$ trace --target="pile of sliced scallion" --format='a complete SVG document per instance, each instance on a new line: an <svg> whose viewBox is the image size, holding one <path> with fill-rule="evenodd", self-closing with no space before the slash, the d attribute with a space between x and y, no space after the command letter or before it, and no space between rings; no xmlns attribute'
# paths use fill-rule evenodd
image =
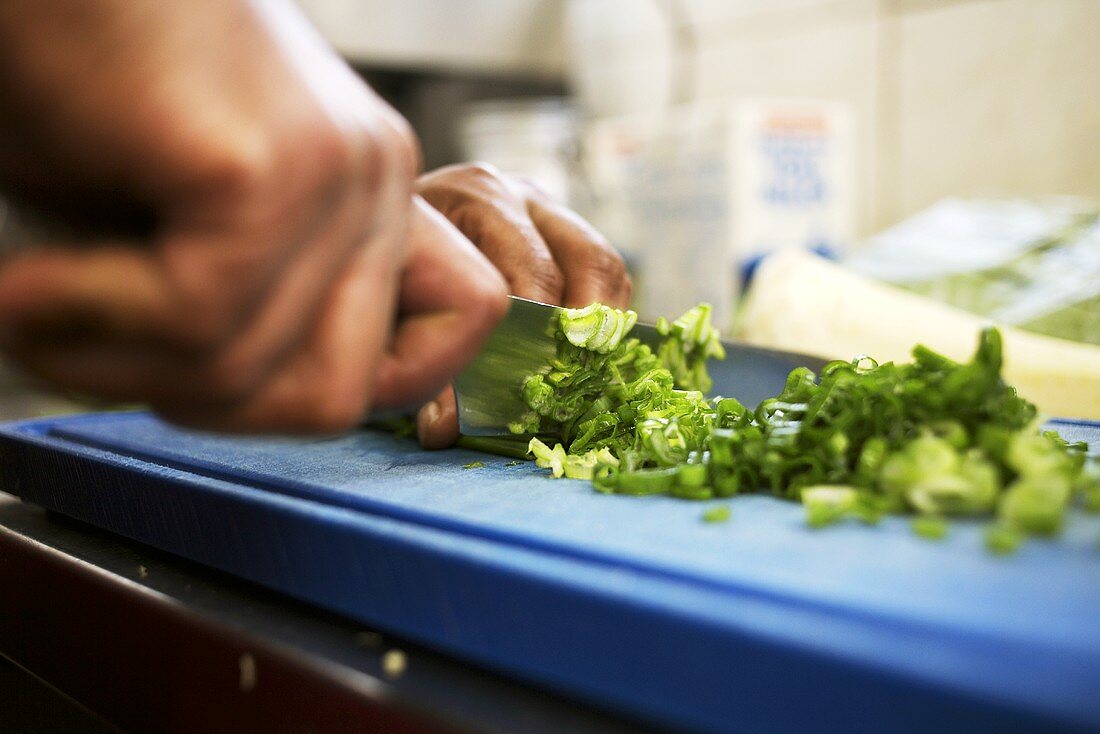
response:
<svg viewBox="0 0 1100 734"><path fill-rule="evenodd" d="M985 533L992 551L1011 552L1026 536L1057 534L1069 507L1075 503L1092 512L1100 511L1100 470L1083 443L1068 443L1052 432L1039 433L1035 407L1003 382L1000 333L994 329L983 330L973 360L962 365L919 345L910 364L878 363L867 357L829 363L819 377L804 367L791 372L781 393L750 411L734 398L704 398L710 387L705 361L725 356L705 303L674 321L657 324L665 339L656 352L629 334L637 315L596 304L586 308L561 311L557 357L521 385L528 413L511 427L513 432L556 437L553 449L537 437L530 441L529 453L556 477L590 479L599 492L635 495L666 494L698 501L762 491L803 503L810 526L823 526L848 517L871 523L886 513L911 513L915 532L934 539L946 533L945 518L957 516L996 517Z"/></svg>

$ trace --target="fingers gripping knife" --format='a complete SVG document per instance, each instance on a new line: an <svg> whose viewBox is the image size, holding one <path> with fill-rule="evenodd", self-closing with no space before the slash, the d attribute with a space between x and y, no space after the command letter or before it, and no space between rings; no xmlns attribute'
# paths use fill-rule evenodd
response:
<svg viewBox="0 0 1100 734"><path fill-rule="evenodd" d="M520 396L523 379L544 367L556 354L558 318L562 308L512 296L509 312L493 332L479 355L455 380L460 432L469 436L511 436L508 426L529 410ZM727 359L709 362L708 368L713 381L712 394L734 397L751 407L780 391L790 370L803 365L818 372L826 361L811 356L768 349L735 342L723 342ZM43 234L57 231L25 216L0 197L0 260L37 245ZM656 349L663 338L652 325L637 323L629 334Z"/></svg>
<svg viewBox="0 0 1100 734"><path fill-rule="evenodd" d="M555 334L561 308L512 296L510 311L493 332L479 355L455 380L460 432L470 436L491 436L510 435L508 424L515 421L528 410L521 397L521 386L527 376L540 370L556 353L557 342ZM803 365L818 373L827 361L817 357L763 348L736 342L722 342L727 354L725 361L710 361L708 366L713 382L712 394L734 397L750 407L781 392L789 371ZM652 325L638 323L629 334L654 348L663 338Z"/></svg>

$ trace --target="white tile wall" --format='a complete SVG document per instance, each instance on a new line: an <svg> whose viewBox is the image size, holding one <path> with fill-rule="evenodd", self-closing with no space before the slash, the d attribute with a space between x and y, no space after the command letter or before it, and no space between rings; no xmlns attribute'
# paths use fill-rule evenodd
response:
<svg viewBox="0 0 1100 734"><path fill-rule="evenodd" d="M947 193L965 195L1081 194L1100 199L1100 2L1094 0L988 0L953 4L904 15L902 23L899 90L900 114L900 175L897 183L902 213L918 210Z"/></svg>
<svg viewBox="0 0 1100 734"><path fill-rule="evenodd" d="M876 231L944 196L1077 194L1100 198L1100 0L666 0L572 0L569 5L566 61L585 109L596 117L659 109L675 98L801 97L844 101L855 111L857 136L857 226L861 235ZM686 44L695 54L675 53ZM670 27L670 19L680 19L681 28Z"/></svg>
<svg viewBox="0 0 1100 734"><path fill-rule="evenodd" d="M520 73L559 78L563 70L564 0L296 0L308 17L339 51L354 61L415 68L446 68L488 73Z"/></svg>

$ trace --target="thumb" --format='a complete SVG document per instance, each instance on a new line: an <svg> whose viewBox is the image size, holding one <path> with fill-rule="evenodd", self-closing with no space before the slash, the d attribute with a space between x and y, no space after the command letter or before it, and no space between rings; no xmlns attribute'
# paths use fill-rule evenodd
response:
<svg viewBox="0 0 1100 734"><path fill-rule="evenodd" d="M427 449L439 449L446 448L454 444L459 434L456 399L453 387L449 385L432 400L423 406L417 413L417 433L421 446Z"/></svg>

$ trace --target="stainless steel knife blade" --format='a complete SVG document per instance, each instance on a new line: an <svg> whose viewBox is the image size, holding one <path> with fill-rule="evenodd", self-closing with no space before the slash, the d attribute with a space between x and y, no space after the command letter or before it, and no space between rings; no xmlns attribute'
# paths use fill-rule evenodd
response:
<svg viewBox="0 0 1100 734"><path fill-rule="evenodd" d="M522 382L526 377L542 368L555 355L557 342L555 337L559 307L512 296L509 312L496 328L478 356L455 380L459 425L462 434L472 436L492 436L511 435L507 426L522 416L528 410L521 397ZM726 360L711 360L708 365L713 381L712 395L731 396L752 407L781 391L789 371L802 365L819 372L827 361L817 357L765 348L725 340ZM652 325L637 323L629 334L654 348L663 338Z"/></svg>

